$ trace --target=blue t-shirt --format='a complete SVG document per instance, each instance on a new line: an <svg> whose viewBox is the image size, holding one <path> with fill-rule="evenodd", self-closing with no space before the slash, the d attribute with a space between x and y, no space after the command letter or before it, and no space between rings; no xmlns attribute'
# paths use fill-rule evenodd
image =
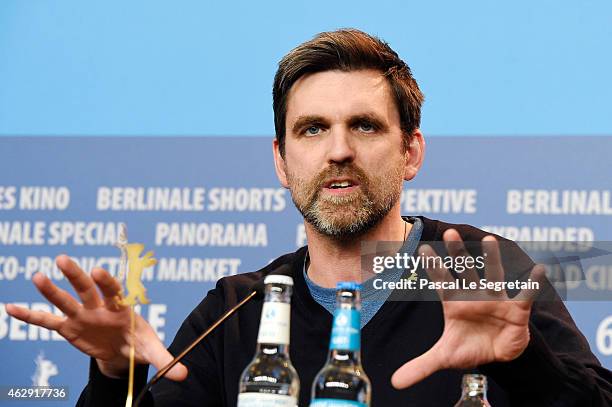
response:
<svg viewBox="0 0 612 407"><path fill-rule="evenodd" d="M369 322L389 296L391 292L390 290L379 290L374 288L371 279L362 284L361 299L361 329ZM313 282L308 276L306 272L306 261L303 270L305 280L313 299L333 315L336 302L336 289L322 287ZM423 222L418 218L409 218L412 222L412 228L404 243L398 253L412 256L415 251L421 238L423 227ZM399 281L405 269L397 268L393 269L388 269L375 277L387 282L395 282Z"/></svg>

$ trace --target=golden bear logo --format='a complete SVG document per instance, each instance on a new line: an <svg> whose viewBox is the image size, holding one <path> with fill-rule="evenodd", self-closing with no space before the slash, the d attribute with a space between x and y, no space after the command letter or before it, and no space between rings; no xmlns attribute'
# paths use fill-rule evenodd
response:
<svg viewBox="0 0 612 407"><path fill-rule="evenodd" d="M142 304L147 304L151 301L146 296L146 289L141 280L142 274L144 269L157 264L157 260L153 258L153 252L151 251L147 252L144 256L140 257L140 256L144 249L144 245L139 243L132 243L124 245L127 255L128 270L125 283L127 291L127 295L119 300L122 305L134 305L138 302Z"/></svg>

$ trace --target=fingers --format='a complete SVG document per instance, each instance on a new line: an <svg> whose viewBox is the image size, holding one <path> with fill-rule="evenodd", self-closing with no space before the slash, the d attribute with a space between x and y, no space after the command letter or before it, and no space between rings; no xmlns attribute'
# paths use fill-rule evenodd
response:
<svg viewBox="0 0 612 407"><path fill-rule="evenodd" d="M174 357L171 355L161 342L158 341L154 346L149 357L149 360L159 371L172 361ZM187 376L188 371L186 367L181 363L177 363L173 368L169 370L165 377L172 380L176 381L180 381L184 380Z"/></svg>
<svg viewBox="0 0 612 407"><path fill-rule="evenodd" d="M490 235L485 237L482 239L483 249L483 254L485 258L485 276L488 281L499 282L504 281L504 272L498 243L496 238Z"/></svg>
<svg viewBox="0 0 612 407"><path fill-rule="evenodd" d="M451 256L456 259L460 258L467 259L472 257L471 253L467 250L459 233L454 229L449 229L444 232L443 237L446 249ZM458 277L461 277L468 281L476 281L479 276L472 267L468 267L466 266L464 271L458 270L460 271L455 270Z"/></svg>
<svg viewBox="0 0 612 407"><path fill-rule="evenodd" d="M105 270L100 268L96 268L91 271L91 276L95 283L99 288L102 294L105 307L112 311L116 311L122 307L117 300L117 298L121 291L121 284Z"/></svg>
<svg viewBox="0 0 612 407"><path fill-rule="evenodd" d="M406 363L394 372L391 379L392 386L397 389L403 389L411 386L426 378L435 372L443 368L439 358L436 355L437 352L435 344L434 347L422 355Z"/></svg>
<svg viewBox="0 0 612 407"><path fill-rule="evenodd" d="M434 281L453 281L453 277L444 266L441 261L426 261L426 270L430 278ZM439 259L439 256L431 246L427 244L420 246L419 251L424 255L426 259Z"/></svg>
<svg viewBox="0 0 612 407"><path fill-rule="evenodd" d="M535 288L531 289L523 289L512 299L518 301L523 301L532 302L537 296L541 291L538 289ZM529 277L533 282L538 282L537 286L542 287L544 282L545 276L545 267L541 264L537 264L539 265L534 266Z"/></svg>
<svg viewBox="0 0 612 407"><path fill-rule="evenodd" d="M52 330L59 330L64 319L62 317L41 311L35 311L13 305L14 304L8 304L5 306L7 313L13 317L25 322L46 328Z"/></svg>
<svg viewBox="0 0 612 407"><path fill-rule="evenodd" d="M450 273L444 266L441 261L438 261L440 258L433 248L429 245L425 244L420 247L419 251L426 259L425 269L431 281L438 283L442 282L443 284L452 282L454 279ZM443 287L442 285L436 285L436 291L440 299L443 300L447 299L449 295Z"/></svg>
<svg viewBox="0 0 612 407"><path fill-rule="evenodd" d="M32 278L33 283L45 298L61 310L66 316L71 317L75 316L81 306L69 293L53 284L43 273L36 273Z"/></svg>
<svg viewBox="0 0 612 407"><path fill-rule="evenodd" d="M57 266L61 269L63 273L67 278L75 290L82 302L84 307L88 309L94 309L101 305L101 300L96 289L95 285L90 277L75 263L66 255L57 256L56 262Z"/></svg>

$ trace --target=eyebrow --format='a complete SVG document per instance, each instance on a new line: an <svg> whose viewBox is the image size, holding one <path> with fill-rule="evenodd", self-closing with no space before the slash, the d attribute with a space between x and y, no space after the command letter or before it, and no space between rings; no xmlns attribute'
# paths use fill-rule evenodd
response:
<svg viewBox="0 0 612 407"><path fill-rule="evenodd" d="M301 129L308 126L315 124L326 123L326 120L322 116L316 115L304 115L306 116L301 116L297 118L292 127L292 134L298 134Z"/></svg>
<svg viewBox="0 0 612 407"><path fill-rule="evenodd" d="M365 112L350 116L348 119L349 126L353 126L366 121L371 123L378 128L383 130L388 128L385 120L384 120L378 115L372 112ZM298 117L291 128L293 134L298 134L302 128L312 125L328 123L328 120L319 115L305 115Z"/></svg>
<svg viewBox="0 0 612 407"><path fill-rule="evenodd" d="M377 128L381 130L386 130L388 127L385 120L378 115L374 113L370 112L365 112L367 113L358 114L350 117L349 120L350 125L353 126L359 124L363 122L369 122Z"/></svg>

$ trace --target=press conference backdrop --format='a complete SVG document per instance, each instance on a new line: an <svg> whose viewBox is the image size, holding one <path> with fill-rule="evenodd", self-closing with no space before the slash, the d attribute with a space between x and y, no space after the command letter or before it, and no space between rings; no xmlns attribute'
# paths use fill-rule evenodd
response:
<svg viewBox="0 0 612 407"><path fill-rule="evenodd" d="M300 217L274 175L270 147L273 128L270 88L277 61L290 49L320 31L352 26L383 37L408 62L426 96L422 125L428 144L425 166L415 181L405 185L401 212L475 225L517 240L612 240L611 177L612 128L609 112L612 25L609 1L570 2L521 0L502 5L483 0L470 2L342 1L276 2L124 1L86 2L68 0L52 2L5 0L0 3L0 306L0 385L22 386L45 383L69 388L69 402L44 402L48 405L73 405L87 378L87 359L54 334L7 317L2 304L17 303L30 308L56 311L34 290L30 280L34 272L44 272L63 288L69 287L52 262L57 253L68 253L86 269L99 265L116 274L120 252L114 247L120 221L128 225L129 238L155 251L159 263L143 275L152 302L139 310L168 345L185 317L222 276L258 269L276 257L306 243ZM612 314L609 301L566 303L575 320L604 366L612 367ZM599 292L612 289L612 270L606 268L592 272L584 283ZM15 405L12 401L0 400L0 405Z"/></svg>
<svg viewBox="0 0 612 407"><path fill-rule="evenodd" d="M259 269L277 256L306 244L303 226L287 190L280 188L274 174L270 149L271 138L222 137L194 138L159 137L153 138L54 137L0 138L1 151L11 151L0 163L3 183L0 187L0 243L0 302L15 303L33 309L52 310L34 289L30 280L34 272L43 272L65 289L69 286L52 262L57 253L68 253L86 269L101 265L116 275L120 250L112 246L117 240L120 221L127 223L129 240L143 243L155 252L158 263L142 275L152 303L141 307L141 313L168 344L185 317L220 277ZM608 153L612 148L612 139L599 137L528 138L494 137L438 137L430 139L425 166L414 182L407 183L402 199L402 212L479 226L518 240L612 240L612 213ZM74 399L86 382L87 358L52 333L9 318L0 307L0 352L5 357L0 367L0 377L11 384L28 385L45 375L51 385L68 385ZM592 350L607 367L612 367L612 326L609 302L568 303L577 322L591 344ZM583 282L595 290L611 290L612 281L611 267ZM588 196L586 204L562 202L563 191L581 191ZM528 197L537 194L548 196L542 205Z"/></svg>

